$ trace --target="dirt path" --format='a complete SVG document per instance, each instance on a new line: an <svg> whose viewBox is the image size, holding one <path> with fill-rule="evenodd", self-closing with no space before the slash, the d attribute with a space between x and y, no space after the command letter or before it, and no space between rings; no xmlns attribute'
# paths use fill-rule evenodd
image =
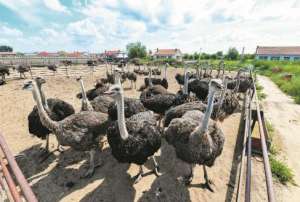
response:
<svg viewBox="0 0 300 202"><path fill-rule="evenodd" d="M267 96L264 102L264 107L267 118L270 120L279 136L282 141L282 149L285 154L287 158L286 160L289 166L293 169L295 176L295 180L297 184L300 184L300 140L299 136L300 134L300 105L295 104L291 98L285 94L268 78L259 75L259 83L264 87L264 91ZM300 191L299 187L292 186L282 189L282 198L285 201L299 201Z"/></svg>

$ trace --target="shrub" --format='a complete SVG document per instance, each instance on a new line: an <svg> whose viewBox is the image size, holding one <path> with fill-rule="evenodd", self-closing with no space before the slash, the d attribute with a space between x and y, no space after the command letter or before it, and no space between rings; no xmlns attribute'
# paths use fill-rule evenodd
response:
<svg viewBox="0 0 300 202"><path fill-rule="evenodd" d="M294 179L294 175L291 169L283 162L279 160L278 160L271 155L270 157L271 171L274 177L278 179L282 184L285 184L289 182L295 184Z"/></svg>

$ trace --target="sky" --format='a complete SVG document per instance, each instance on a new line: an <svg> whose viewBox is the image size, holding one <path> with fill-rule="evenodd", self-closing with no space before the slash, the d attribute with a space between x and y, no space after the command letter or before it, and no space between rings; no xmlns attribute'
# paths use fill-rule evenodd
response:
<svg viewBox="0 0 300 202"><path fill-rule="evenodd" d="M0 44L11 45L15 51L23 52L46 51L76 51L99 52L114 49L125 49L126 45L131 42L141 41L148 49L165 48L178 48L185 52L204 52L213 53L220 50L227 51L229 47L236 47L240 52L243 46L246 53L253 53L258 45L263 46L287 46L300 45L300 0L0 0Z"/></svg>

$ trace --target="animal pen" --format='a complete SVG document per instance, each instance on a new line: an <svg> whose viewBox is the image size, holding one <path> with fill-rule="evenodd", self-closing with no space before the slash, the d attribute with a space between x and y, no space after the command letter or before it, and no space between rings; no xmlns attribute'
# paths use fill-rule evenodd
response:
<svg viewBox="0 0 300 202"><path fill-rule="evenodd" d="M244 102L240 124L242 126L239 135L241 141L236 143L242 145L242 151L240 154L241 158L239 164L239 168L237 172L238 179L236 193L236 201L244 201L248 202L251 201L251 180L252 176L251 165L251 157L254 152L257 153L262 154L265 174L265 179L267 190L268 201L272 202L275 201L273 187L272 177L268 155L268 133L262 109L260 107L255 86L251 90L251 88L245 93ZM1 133L0 136L0 164L0 200L3 193L9 201L22 201L35 202L37 200L34 194L17 164L13 155ZM256 123L257 123L260 135L259 139L252 137L253 130ZM33 70L37 72L39 68ZM87 68L87 73L91 71ZM260 184L256 186L265 186ZM65 75L69 77L69 74Z"/></svg>

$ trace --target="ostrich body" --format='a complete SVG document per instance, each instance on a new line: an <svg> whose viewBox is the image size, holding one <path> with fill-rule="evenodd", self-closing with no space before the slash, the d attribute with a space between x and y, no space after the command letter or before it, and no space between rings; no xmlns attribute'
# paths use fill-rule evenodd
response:
<svg viewBox="0 0 300 202"><path fill-rule="evenodd" d="M111 148L112 154L119 162L124 163L134 163L140 165L140 171L136 177L136 182L143 176L142 165L147 161L149 157L153 156L156 151L160 148L161 144L161 133L160 128L156 126L156 119L152 111L148 111L142 112L134 115L129 118L125 119L123 91L121 85L116 85L112 86L108 93L112 95L116 101L117 105L118 117L118 121L112 122L107 131L107 136L109 144ZM158 174L157 170L158 166L153 158L156 169L155 168L156 174Z"/></svg>
<svg viewBox="0 0 300 202"><path fill-rule="evenodd" d="M7 66L0 66L0 76L1 76L3 81L5 81L6 77L5 79L6 75L9 76L10 74L9 67Z"/></svg>
<svg viewBox="0 0 300 202"><path fill-rule="evenodd" d="M29 65L19 65L19 67L18 65L16 69L20 74L20 78L23 79L21 78L26 78L25 72L26 74L26 72L30 72L31 77L32 77L31 66Z"/></svg>
<svg viewBox="0 0 300 202"><path fill-rule="evenodd" d="M65 146L69 146L76 150L83 151L89 151L90 157L90 165L88 170L85 176L87 177L92 175L94 172L94 161L95 149L97 146L97 140L100 136L105 134L107 126L107 115L102 113L90 111L85 111L73 114L61 121L54 121L49 117L42 104L41 98L35 81L27 83L24 87L24 89L32 90L33 96L37 104L38 111L42 124L56 135L59 144Z"/></svg>
<svg viewBox="0 0 300 202"><path fill-rule="evenodd" d="M183 161L191 165L196 164L203 165L204 175L208 189L212 191L209 182L205 165L206 166L212 167L215 161L215 160L222 152L223 147L225 139L224 135L220 128L218 127L216 122L210 119L211 114L213 109L213 105L214 95L217 89L221 88L221 84L216 80L212 80L210 83L210 91L208 101L208 105L205 114L199 111L189 111L184 114L181 118L176 118L172 120L165 132L166 139L168 143L174 147L176 152L176 156ZM189 176L185 176L183 179L185 183L189 184L193 175L192 168L191 166L191 172Z"/></svg>
<svg viewBox="0 0 300 202"><path fill-rule="evenodd" d="M125 75L127 79L131 82L131 88L133 88L133 82L134 84L136 89L136 84L137 78L136 74L133 72L126 72Z"/></svg>
<svg viewBox="0 0 300 202"><path fill-rule="evenodd" d="M73 107L68 103L62 100L58 99L54 99L52 98L46 99L45 95L42 90L42 84L44 84L45 80L39 77L38 76L35 80L36 83L40 94L43 107L45 108L47 113L51 118L51 119L56 121L60 121L71 115L75 113L75 111ZM41 139L46 139L46 144L45 151L49 153L49 135L51 132L49 129L42 124L38 111L38 107L34 106L32 111L31 112L28 116L28 123L29 133Z"/></svg>
<svg viewBox="0 0 300 202"><path fill-rule="evenodd" d="M49 70L53 72L53 75L55 75L57 71L57 67L58 68L54 63L53 65L49 65L47 66Z"/></svg>
<svg viewBox="0 0 300 202"><path fill-rule="evenodd" d="M98 96L102 95L107 91L109 87L105 84L100 81L100 82L98 81L93 89L88 90L86 93L87 98L88 100L92 100L96 98ZM76 97L80 99L82 98L82 92L81 92L77 94Z"/></svg>
<svg viewBox="0 0 300 202"><path fill-rule="evenodd" d="M140 100L139 100L132 98L126 98L125 96L124 101L124 108L125 118L128 118L134 115L134 114L138 114L138 113L146 111L145 107L143 105ZM108 110L109 120L116 121L118 117L117 110L117 102L112 102L109 107Z"/></svg>
<svg viewBox="0 0 300 202"><path fill-rule="evenodd" d="M151 72L149 79L148 77L144 78L144 85L140 87L140 91L142 91L148 87L150 86L150 82L152 82L153 85L160 85L164 87L166 89L168 89L167 72L167 65L168 67L167 63L164 67L164 77L162 78L152 78L152 73L151 68L149 72Z"/></svg>

